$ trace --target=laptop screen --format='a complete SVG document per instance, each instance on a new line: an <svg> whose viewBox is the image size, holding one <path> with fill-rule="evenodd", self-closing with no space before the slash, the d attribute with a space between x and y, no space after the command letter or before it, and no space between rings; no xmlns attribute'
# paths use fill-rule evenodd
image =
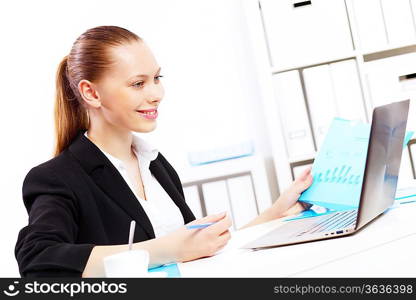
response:
<svg viewBox="0 0 416 300"><path fill-rule="evenodd" d="M375 193L382 193L381 203L366 204L362 209L373 211L376 216L392 203L397 183L398 170L403 149L412 135L411 131L404 139L409 101L402 101L379 107L373 111L372 124L365 123L338 118L334 118L315 160L312 169L314 180L311 186L301 194L299 200L305 202L323 207L327 209L336 211L358 209L362 195L370 195L372 190ZM364 185L366 167L367 169L367 179L365 183L367 194L362 193ZM371 151L368 144L372 144ZM373 215L368 212L364 215Z"/></svg>
<svg viewBox="0 0 416 300"><path fill-rule="evenodd" d="M367 157L360 201L357 226L357 229L363 226L380 214L393 204L397 186L398 176L403 149L403 142L406 129L410 100L406 100L374 108Z"/></svg>

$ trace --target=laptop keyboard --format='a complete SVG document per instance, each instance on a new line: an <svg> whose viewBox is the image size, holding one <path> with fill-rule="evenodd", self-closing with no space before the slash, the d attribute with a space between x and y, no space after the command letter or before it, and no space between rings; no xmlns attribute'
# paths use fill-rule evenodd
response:
<svg viewBox="0 0 416 300"><path fill-rule="evenodd" d="M310 234L322 232L330 231L338 229L346 228L354 224L356 220L357 216L357 210L353 210L349 211L344 211L335 213L321 221L316 224L313 224L312 226L296 235L297 236L301 236L305 234Z"/></svg>

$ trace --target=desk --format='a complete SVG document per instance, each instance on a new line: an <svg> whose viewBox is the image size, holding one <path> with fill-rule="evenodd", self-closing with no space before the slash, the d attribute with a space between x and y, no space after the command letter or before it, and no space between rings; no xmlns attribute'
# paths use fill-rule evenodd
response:
<svg viewBox="0 0 416 300"><path fill-rule="evenodd" d="M416 262L414 255L416 248L416 202L405 204L396 204L372 222L353 235L331 239L300 244L259 250L239 249L240 246L260 235L274 229L283 224L283 220L276 220L231 233L232 238L226 247L216 255L212 257L200 259L190 262L178 264L182 277L323 277L400 277L416 277Z"/></svg>

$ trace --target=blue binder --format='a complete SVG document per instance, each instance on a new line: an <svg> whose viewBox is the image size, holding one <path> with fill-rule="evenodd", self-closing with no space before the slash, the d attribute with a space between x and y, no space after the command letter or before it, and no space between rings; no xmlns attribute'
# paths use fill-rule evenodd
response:
<svg viewBox="0 0 416 300"><path fill-rule="evenodd" d="M321 148L314 161L312 168L312 173L314 180L311 186L301 194L299 200L333 210L348 210L358 208L359 201L363 179L370 132L371 129L370 124L348 120L340 118L334 118L329 129ZM407 132L404 141L404 148L412 136L413 132Z"/></svg>

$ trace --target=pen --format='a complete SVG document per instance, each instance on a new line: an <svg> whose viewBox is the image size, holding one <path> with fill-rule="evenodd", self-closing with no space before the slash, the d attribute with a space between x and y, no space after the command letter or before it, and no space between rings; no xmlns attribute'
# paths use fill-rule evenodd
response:
<svg viewBox="0 0 416 300"><path fill-rule="evenodd" d="M187 225L186 228L189 229L198 229L205 228L213 224L215 224L215 222L211 222L211 223L198 224L192 225Z"/></svg>

